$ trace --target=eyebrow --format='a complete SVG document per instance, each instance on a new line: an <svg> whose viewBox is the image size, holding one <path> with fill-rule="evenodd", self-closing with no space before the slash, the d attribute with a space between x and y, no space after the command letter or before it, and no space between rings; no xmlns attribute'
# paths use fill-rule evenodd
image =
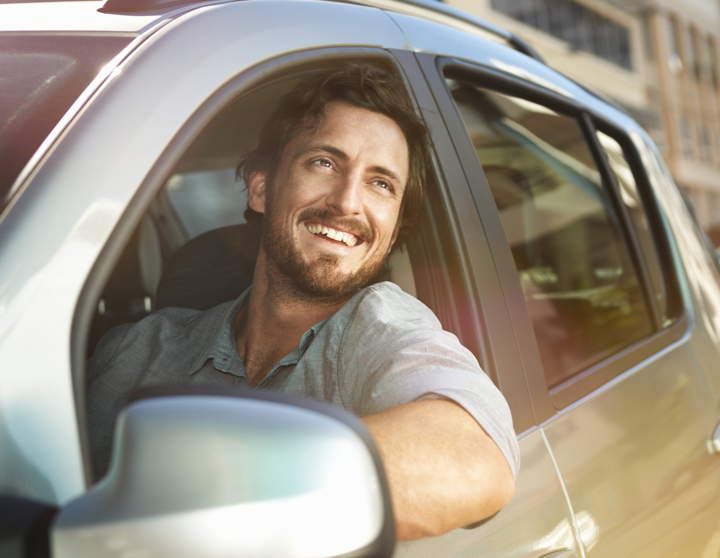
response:
<svg viewBox="0 0 720 558"><path fill-rule="evenodd" d="M345 152L331 145L311 145L301 149L296 154L295 159L307 154L315 152L326 152L334 155L342 160L346 161L350 158ZM380 165L375 165L369 168L373 172L382 174L395 181L402 182L401 178L394 172L387 168Z"/></svg>

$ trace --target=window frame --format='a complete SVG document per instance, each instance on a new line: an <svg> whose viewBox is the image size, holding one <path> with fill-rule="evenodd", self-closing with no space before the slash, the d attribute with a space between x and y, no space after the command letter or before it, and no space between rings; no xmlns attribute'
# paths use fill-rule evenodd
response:
<svg viewBox="0 0 720 558"><path fill-rule="evenodd" d="M436 95L432 77L435 73L435 55L391 50L393 54L403 63L423 117L431 135L434 153L437 158L435 164L443 178L439 189L445 197L446 213L450 220L461 261L463 289L471 305L461 313L464 323L484 342L484 354L475 354L484 370L501 390L511 409L515 431L521 437L530 432L537 423L523 366L522 357L518 347L513 324L503 293L505 286L497 272L489 238L492 234L503 234L499 216L494 228L481 220L480 213L482 208L493 202L489 190L485 199L477 197L470 185L467 169L462 164L461 150L451 136L452 121L448 120L441 105L448 101Z"/></svg>
<svg viewBox="0 0 720 558"><path fill-rule="evenodd" d="M687 321L684 303L679 293L679 280L667 254L671 253L670 244L658 202L654 195L638 153L626 132L606 117L573 100L552 91L494 70L452 58L430 55L418 55L432 57L432 64L428 61L423 65L428 79L463 165L474 195L490 202L477 206L483 226L488 232L493 258L502 282L531 395L538 426L553 417L556 413L601 387L628 370L639 365L683 336L686 330ZM534 330L510 247L505 237L487 181L459 113L445 82L445 71L491 90L525 99L543 105L564 115L576 118L615 207L630 257L633 262L654 330L647 336L551 389L547 385ZM646 210L648 225L653 232L667 288L673 290L673 299L677 305L677 319L666 328L660 327L657 306L650 296L655 292L640 245L621 199L617 185L594 130L602 131L617 141L624 150Z"/></svg>

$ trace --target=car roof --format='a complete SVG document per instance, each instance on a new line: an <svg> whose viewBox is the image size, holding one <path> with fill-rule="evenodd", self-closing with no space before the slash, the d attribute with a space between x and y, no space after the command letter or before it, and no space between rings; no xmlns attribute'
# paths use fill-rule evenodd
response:
<svg viewBox="0 0 720 558"><path fill-rule="evenodd" d="M184 12L202 5L217 3L212 0L91 0L28 2L21 1L14 3L0 3L0 32L47 32L139 34L172 12ZM503 43L539 61L544 62L536 50L522 39L505 29L435 0L327 0L366 6L423 18L483 36L493 41Z"/></svg>

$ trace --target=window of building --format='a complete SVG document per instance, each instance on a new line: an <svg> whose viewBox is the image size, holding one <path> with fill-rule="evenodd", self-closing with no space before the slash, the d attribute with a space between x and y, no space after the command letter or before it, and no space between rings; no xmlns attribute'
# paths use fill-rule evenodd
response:
<svg viewBox="0 0 720 558"><path fill-rule="evenodd" d="M696 80L700 80L702 76L702 70L701 63L698 56L697 41L697 34L694 28L690 27L687 33L687 66L692 72Z"/></svg>
<svg viewBox="0 0 720 558"><path fill-rule="evenodd" d="M682 155L688 158L692 158L694 154L693 141L693 129L692 124L686 117L681 117L680 124L680 139Z"/></svg>
<svg viewBox="0 0 720 558"><path fill-rule="evenodd" d="M490 0L493 9L569 43L571 49L587 51L626 69L633 70L630 48L629 32L627 28L583 5L572 0Z"/></svg>
<svg viewBox="0 0 720 558"><path fill-rule="evenodd" d="M679 23L674 16L670 16L665 20L667 25L668 49L668 65L672 71L678 71L682 70L683 64L683 54L680 45L680 36L681 38Z"/></svg>
<svg viewBox="0 0 720 558"><path fill-rule="evenodd" d="M644 50L646 58L650 60L654 59L653 37L652 30L652 23L650 14L643 17L643 38Z"/></svg>
<svg viewBox="0 0 720 558"><path fill-rule="evenodd" d="M710 139L707 127L705 125L701 125L698 129L699 150L700 154L700 159L705 163L712 163L711 150Z"/></svg>
<svg viewBox="0 0 720 558"><path fill-rule="evenodd" d="M496 204L517 269L538 345L548 387L556 387L569 378L611 356L651 333L652 327L645 301L611 197L598 171L577 121L534 103L453 80L448 83L474 145Z"/></svg>
<svg viewBox="0 0 720 558"><path fill-rule="evenodd" d="M718 87L717 60L715 40L711 37L709 37L704 41L705 49L705 61L710 81L713 87L717 89Z"/></svg>
<svg viewBox="0 0 720 558"><path fill-rule="evenodd" d="M708 195L709 219L709 227L712 228L720 225L720 195L713 193Z"/></svg>

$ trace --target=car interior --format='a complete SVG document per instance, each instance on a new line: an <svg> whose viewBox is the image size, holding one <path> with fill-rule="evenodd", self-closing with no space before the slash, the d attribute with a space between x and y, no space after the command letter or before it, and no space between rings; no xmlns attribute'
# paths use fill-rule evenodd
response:
<svg viewBox="0 0 720 558"><path fill-rule="evenodd" d="M101 336L116 325L137 321L154 311L171 306L204 310L226 301L234 300L251 284L259 242L259 231L246 222L244 214L247 202L244 184L235 175L235 169L241 154L253 148L262 126L279 101L310 70L271 79L243 93L217 114L196 138L164 181L119 257L98 301L87 344L87 357L91 356ZM377 280L392 280L409 294L419 298L434 310L445 327L462 337L456 311L446 300L451 300L447 262L453 262L452 249L438 235L437 226L444 226L441 215L433 215L437 178L430 175L421 221L417 227L418 235L403 249L395 249ZM429 228L422 225L432 219L437 223ZM434 266L439 260L447 263Z"/></svg>

